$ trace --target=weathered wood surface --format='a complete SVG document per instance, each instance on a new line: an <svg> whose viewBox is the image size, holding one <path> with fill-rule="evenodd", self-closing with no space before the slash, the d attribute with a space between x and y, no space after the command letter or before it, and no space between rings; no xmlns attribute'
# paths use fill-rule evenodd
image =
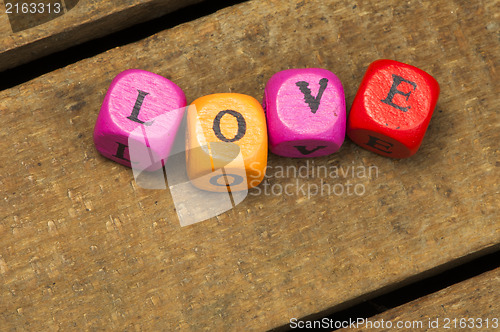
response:
<svg viewBox="0 0 500 332"><path fill-rule="evenodd" d="M400 324L407 324L408 328L398 328L397 331L448 331L452 330L469 331L492 331L500 329L500 269L496 269L465 281L451 286L442 290L370 318L371 325L361 324L370 327L374 324L384 324L385 328L375 329L379 331L393 331ZM341 329L341 331L365 331L370 329L365 328L357 329ZM393 325L394 329L386 328ZM411 328L413 326L419 328Z"/></svg>
<svg viewBox="0 0 500 332"><path fill-rule="evenodd" d="M2 113L0 180L2 197L0 208L0 325L6 329L105 328L140 330L263 330L287 324L290 318L329 313L416 278L430 270L485 250L491 250L500 244L498 197L499 86L496 71L499 63L498 12L495 2L438 1L404 3L357 1L251 1L177 27L140 41L81 61L0 93L0 108ZM134 182L131 171L98 155L92 143L92 129L107 88L114 76L126 68L140 68L158 73L176 82L186 93L188 101L214 92L238 92L261 98L266 80L281 69L314 66L332 70L343 81L349 106L368 64L377 58L391 58L418 66L435 76L441 85L442 95L421 149L408 160L391 160L369 152L347 141L338 154L313 160L316 166L378 166L378 176L326 178L328 184L363 184L365 195L282 196L249 195L240 205L216 218L180 228L169 191L140 189ZM308 161L269 156L271 185L320 184L321 178L277 178L277 166L304 166Z"/></svg>
<svg viewBox="0 0 500 332"><path fill-rule="evenodd" d="M64 0L36 0L16 1L0 0L0 71L11 68L16 66L84 42L160 16L178 9L202 1L200 0L115 0L111 1L101 0ZM28 3L61 4L64 11L58 14L54 13L48 14L48 7L44 7L44 13L16 13L6 14L5 2L17 3Z"/></svg>

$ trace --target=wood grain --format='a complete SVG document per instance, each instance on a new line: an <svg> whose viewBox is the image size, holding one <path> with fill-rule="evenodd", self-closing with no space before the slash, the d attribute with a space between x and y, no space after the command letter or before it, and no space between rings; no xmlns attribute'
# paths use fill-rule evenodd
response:
<svg viewBox="0 0 500 332"><path fill-rule="evenodd" d="M44 13L38 14L27 14L12 12L10 16L6 13L5 0L0 0L0 71L2 71L67 48L111 33L160 16L186 6L200 2L202 0L145 0L116 0L112 1L96 0L63 1L55 0L27 0L19 3L39 3L50 4L59 3L63 5L64 14L47 14L47 7Z"/></svg>
<svg viewBox="0 0 500 332"><path fill-rule="evenodd" d="M146 39L79 62L0 93L0 107L2 116L0 178L0 320L4 329L39 329L201 330L263 330L288 324L290 318L331 313L466 258L499 248L500 238L498 207L499 85L496 72L500 54L497 4L490 1L416 1L409 3L356 1L253 1L224 9L212 15L157 34ZM92 132L105 92L114 76L126 68L141 68L171 79L185 91L188 102L208 93L237 92L261 98L266 81L277 71L299 67L323 67L335 73L343 83L349 108L367 65L377 58L390 58L417 66L436 77L443 91L419 153L405 161L388 159L364 150L348 140L337 154L314 159L290 159L269 155L268 178L237 207L213 219L180 228L169 191L140 189L136 184L129 169L99 156L92 143ZM315 166L338 167L338 177L329 178L278 176L278 166L310 167ZM346 191L307 197L307 185L321 185L321 180ZM291 195L264 195L264 189L290 184L299 189ZM364 185L364 195L352 194L352 185ZM373 167L363 177L357 166Z"/></svg>
<svg viewBox="0 0 500 332"><path fill-rule="evenodd" d="M370 318L371 323L385 321L385 326L391 326L395 327L399 324L412 324L407 328L398 328L397 331L416 331L411 326L419 327L418 331L442 331L449 330L472 331L493 331L500 328L500 269L496 269L454 285L442 290ZM353 329L341 329L341 331L359 331L370 330L365 328ZM376 331L389 331L395 329L381 328Z"/></svg>

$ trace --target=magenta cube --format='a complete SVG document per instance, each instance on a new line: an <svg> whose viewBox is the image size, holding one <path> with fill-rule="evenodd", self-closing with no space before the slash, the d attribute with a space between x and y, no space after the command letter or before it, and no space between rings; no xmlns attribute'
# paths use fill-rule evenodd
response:
<svg viewBox="0 0 500 332"><path fill-rule="evenodd" d="M107 92L98 116L94 131L94 142L97 150L104 156L116 162L136 169L152 171L161 168L168 156L184 114L186 103L184 92L175 84L162 76L147 71L136 69L129 69L118 74L113 80Z"/></svg>
<svg viewBox="0 0 500 332"><path fill-rule="evenodd" d="M346 111L344 91L340 80L335 74L325 69L313 68L305 69L290 69L279 72L272 76L268 82L265 89L263 104L268 122L269 144L271 152L280 156L301 158L308 157L317 157L331 154L339 150L345 138L346 124Z"/></svg>

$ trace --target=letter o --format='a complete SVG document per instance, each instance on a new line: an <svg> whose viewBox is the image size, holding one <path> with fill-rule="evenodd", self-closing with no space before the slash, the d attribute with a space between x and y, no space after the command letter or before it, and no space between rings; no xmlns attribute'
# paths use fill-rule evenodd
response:
<svg viewBox="0 0 500 332"><path fill-rule="evenodd" d="M226 177L230 177L229 176L233 177L233 182L229 184L221 184L217 181L222 177L224 177L224 174L221 174L214 176L210 179L209 183L215 186L235 186L240 184L243 183L244 178L240 176L235 174L225 174Z"/></svg>
<svg viewBox="0 0 500 332"><path fill-rule="evenodd" d="M239 140L245 135L246 131L246 122L242 114L236 111L232 110L225 110L218 113L215 118L213 124L213 129L215 134L221 141L228 142L234 142ZM237 121L238 126L238 130L233 139L229 139L223 135L221 131L220 124L222 118L225 114L229 114L235 117Z"/></svg>

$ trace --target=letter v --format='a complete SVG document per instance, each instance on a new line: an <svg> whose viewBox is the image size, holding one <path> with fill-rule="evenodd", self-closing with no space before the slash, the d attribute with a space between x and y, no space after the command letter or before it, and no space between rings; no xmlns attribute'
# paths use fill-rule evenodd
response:
<svg viewBox="0 0 500 332"><path fill-rule="evenodd" d="M304 95L304 99L305 101L308 105L311 110L311 111L314 115L318 110L323 93L327 86L328 80L329 79L323 78L319 81L320 87L320 88L316 97L312 97L311 91L308 87L309 83L302 81L296 82L296 86L298 86L300 90Z"/></svg>
<svg viewBox="0 0 500 332"><path fill-rule="evenodd" d="M304 155L308 155L314 152L323 148L326 148L326 146L316 146L318 147L311 149L313 150L307 150L306 146L294 146L300 153Z"/></svg>

